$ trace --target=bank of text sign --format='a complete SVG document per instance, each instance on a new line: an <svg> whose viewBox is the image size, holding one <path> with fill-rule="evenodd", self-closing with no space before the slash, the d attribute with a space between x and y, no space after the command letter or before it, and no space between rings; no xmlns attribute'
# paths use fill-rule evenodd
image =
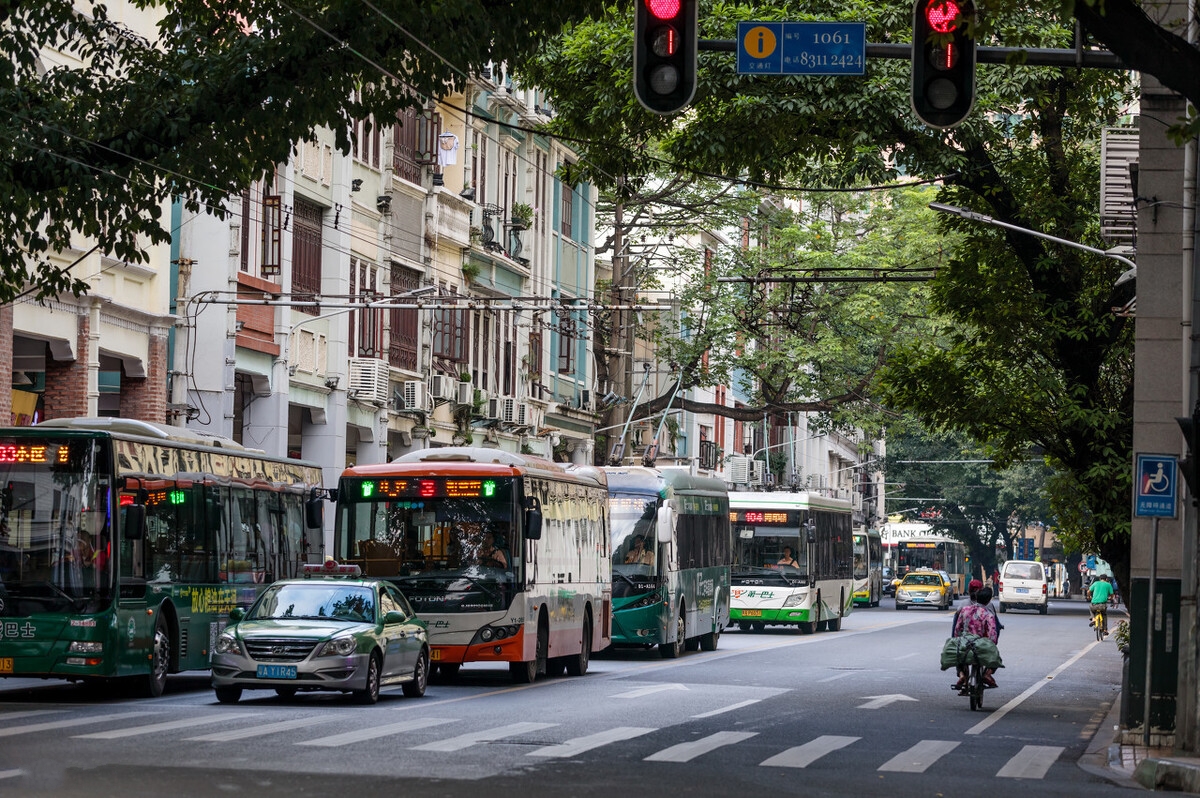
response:
<svg viewBox="0 0 1200 798"><path fill-rule="evenodd" d="M865 70L865 23L823 22L739 22L738 27L738 74L751 74L863 75Z"/></svg>
<svg viewBox="0 0 1200 798"><path fill-rule="evenodd" d="M1176 514L1177 476L1177 461L1175 455L1151 454L1138 453L1136 457L1135 490L1135 516L1161 517L1175 518Z"/></svg>

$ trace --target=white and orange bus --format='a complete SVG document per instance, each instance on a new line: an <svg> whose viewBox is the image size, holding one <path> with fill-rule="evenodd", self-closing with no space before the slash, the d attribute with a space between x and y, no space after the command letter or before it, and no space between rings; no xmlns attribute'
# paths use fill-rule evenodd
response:
<svg viewBox="0 0 1200 798"><path fill-rule="evenodd" d="M609 646L611 635L611 564L605 475L591 466L566 466L539 458L476 447L444 447L410 453L390 463L347 468L340 480L333 556L342 562L360 564L365 574L388 578L399 586L428 626L432 663L441 679L454 678L463 662L508 663L514 681L527 684L542 675L583 675L592 653Z"/></svg>

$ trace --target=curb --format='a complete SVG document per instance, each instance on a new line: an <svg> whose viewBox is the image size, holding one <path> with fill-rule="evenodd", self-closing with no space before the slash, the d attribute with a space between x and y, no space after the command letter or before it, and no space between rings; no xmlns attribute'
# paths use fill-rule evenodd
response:
<svg viewBox="0 0 1200 798"><path fill-rule="evenodd" d="M1077 764L1084 771L1104 779L1115 785L1134 789L1157 790L1200 794L1200 758L1171 756L1166 749L1148 749L1119 742L1120 699L1118 695ZM1137 759L1140 752L1143 758Z"/></svg>

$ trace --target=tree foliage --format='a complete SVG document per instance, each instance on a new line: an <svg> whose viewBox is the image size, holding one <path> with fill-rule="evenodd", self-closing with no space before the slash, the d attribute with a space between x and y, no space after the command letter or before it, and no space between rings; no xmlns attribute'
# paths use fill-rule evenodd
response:
<svg viewBox="0 0 1200 798"><path fill-rule="evenodd" d="M75 235L94 237L101 252L134 263L146 260L146 244L169 240L161 215L164 203L181 196L191 210L220 208L223 201L287 160L293 146L323 125L335 129L341 149L349 149L349 119L393 117L398 108L439 95L488 61L520 60L569 20L598 9L598 2L500 4L473 0L431 4L399 0L291 0L274 4L248 0L173 0L169 3L144 0L136 4L160 20L153 40L133 31L102 3L80 4L67 0L6 4L0 10L0 133L4 142L5 166L0 172L0 191L7 197L0 221L0 300L8 300L31 283L40 298L87 287L55 253L71 251Z"/></svg>

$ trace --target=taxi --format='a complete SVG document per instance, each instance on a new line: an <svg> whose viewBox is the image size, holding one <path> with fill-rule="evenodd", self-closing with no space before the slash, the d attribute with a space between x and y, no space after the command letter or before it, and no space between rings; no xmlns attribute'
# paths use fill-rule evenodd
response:
<svg viewBox="0 0 1200 798"><path fill-rule="evenodd" d="M217 639L212 656L212 686L220 703L236 703L246 689L272 689L282 697L291 697L300 691L331 690L351 693L359 703L376 704L382 686L400 684L406 697L423 697L428 683L430 655L426 623L418 618L408 600L395 585L383 579L363 578L357 565L340 565L330 559L323 565L305 566L305 578L278 581L269 586L248 609L234 608L229 615L230 623Z"/></svg>
<svg viewBox="0 0 1200 798"><path fill-rule="evenodd" d="M946 572L927 569L918 569L908 573L897 583L895 594L895 606L897 610L905 610L912 606L932 606L947 610L951 608L954 595L953 584Z"/></svg>

